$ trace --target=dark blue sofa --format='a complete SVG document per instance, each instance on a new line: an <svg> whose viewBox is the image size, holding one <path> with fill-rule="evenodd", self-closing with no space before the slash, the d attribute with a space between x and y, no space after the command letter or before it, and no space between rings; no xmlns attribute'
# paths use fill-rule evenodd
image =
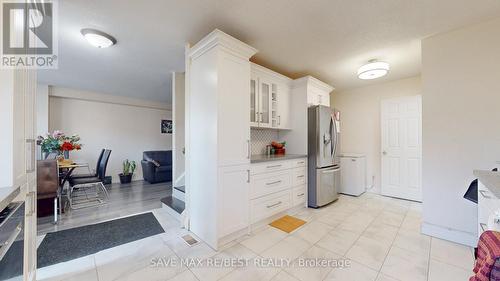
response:
<svg viewBox="0 0 500 281"><path fill-rule="evenodd" d="M141 162L143 173L144 180L148 181L150 183L155 183L172 181L172 151L144 151L143 154L143 159Z"/></svg>

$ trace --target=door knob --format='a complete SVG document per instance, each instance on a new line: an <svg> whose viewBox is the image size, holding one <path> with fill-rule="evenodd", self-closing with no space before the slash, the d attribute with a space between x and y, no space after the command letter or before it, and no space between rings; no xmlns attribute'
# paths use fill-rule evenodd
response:
<svg viewBox="0 0 500 281"><path fill-rule="evenodd" d="M383 155L387 155L387 152L385 151L382 152Z"/></svg>

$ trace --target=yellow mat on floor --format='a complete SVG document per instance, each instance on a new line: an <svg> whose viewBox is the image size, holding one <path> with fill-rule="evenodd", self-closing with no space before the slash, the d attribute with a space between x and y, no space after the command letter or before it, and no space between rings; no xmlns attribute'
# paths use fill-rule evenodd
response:
<svg viewBox="0 0 500 281"><path fill-rule="evenodd" d="M285 232L289 233L293 231L306 223L306 221L290 216L286 215L281 218L276 220L269 224L271 226L279 229Z"/></svg>

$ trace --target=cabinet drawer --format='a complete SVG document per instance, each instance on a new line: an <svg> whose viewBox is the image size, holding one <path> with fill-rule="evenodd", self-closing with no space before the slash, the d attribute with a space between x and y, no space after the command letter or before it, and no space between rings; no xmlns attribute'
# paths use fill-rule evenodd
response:
<svg viewBox="0 0 500 281"><path fill-rule="evenodd" d="M269 162L256 164L252 164L250 170L252 171L250 171L252 175L257 174L265 173L274 172L282 170L290 169L292 163L289 161L271 161Z"/></svg>
<svg viewBox="0 0 500 281"><path fill-rule="evenodd" d="M291 160L292 164L292 168L302 167L306 167L306 158L301 158L297 159Z"/></svg>
<svg viewBox="0 0 500 281"><path fill-rule="evenodd" d="M250 206L251 218L251 222L254 223L258 221L283 211L291 207L291 198L290 190L286 190L281 192L276 193L257 199L251 200Z"/></svg>
<svg viewBox="0 0 500 281"><path fill-rule="evenodd" d="M288 170L264 174L262 174L251 176L250 182L251 182L250 194L250 198L252 199L266 195L292 187L291 186L291 172Z"/></svg>
<svg viewBox="0 0 500 281"><path fill-rule="evenodd" d="M305 202L307 197L306 190L306 185L301 185L303 186L299 186L292 189L292 200L293 206L296 206L300 204L305 204Z"/></svg>
<svg viewBox="0 0 500 281"><path fill-rule="evenodd" d="M296 168L292 170L292 186L302 185L306 183L307 181L306 179L307 175L305 166L300 168Z"/></svg>

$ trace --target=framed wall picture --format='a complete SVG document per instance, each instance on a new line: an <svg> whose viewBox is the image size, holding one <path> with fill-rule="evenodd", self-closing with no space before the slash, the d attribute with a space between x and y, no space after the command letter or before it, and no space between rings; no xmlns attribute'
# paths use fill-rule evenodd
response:
<svg viewBox="0 0 500 281"><path fill-rule="evenodd" d="M172 120L161 120L161 133L164 134L172 134L173 132L173 124Z"/></svg>

